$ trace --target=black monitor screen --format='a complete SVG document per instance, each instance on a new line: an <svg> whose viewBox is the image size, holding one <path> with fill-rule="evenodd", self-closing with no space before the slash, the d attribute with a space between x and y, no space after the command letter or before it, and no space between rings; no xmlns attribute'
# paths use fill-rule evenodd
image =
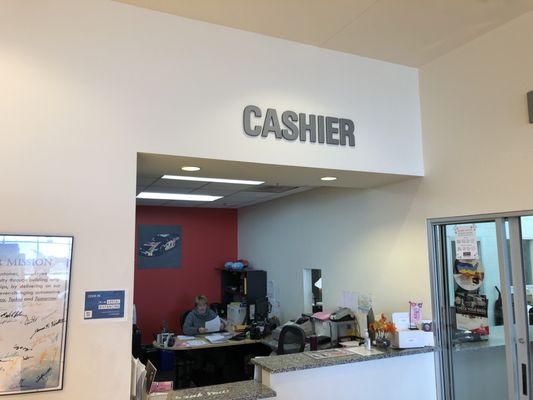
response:
<svg viewBox="0 0 533 400"><path fill-rule="evenodd" d="M268 298L264 297L256 300L255 305L255 319L258 320L264 320L268 317L269 309L269 305Z"/></svg>

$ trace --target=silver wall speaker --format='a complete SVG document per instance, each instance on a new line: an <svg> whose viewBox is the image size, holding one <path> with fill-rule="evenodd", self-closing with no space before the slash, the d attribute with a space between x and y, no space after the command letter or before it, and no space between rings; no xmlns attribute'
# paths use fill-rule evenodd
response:
<svg viewBox="0 0 533 400"><path fill-rule="evenodd" d="M528 109L529 117L529 121L532 125L533 123L533 91L529 91L527 95Z"/></svg>

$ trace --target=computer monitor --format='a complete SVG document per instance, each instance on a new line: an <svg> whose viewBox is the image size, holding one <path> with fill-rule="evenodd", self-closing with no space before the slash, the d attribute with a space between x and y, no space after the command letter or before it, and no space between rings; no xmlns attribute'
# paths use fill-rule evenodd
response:
<svg viewBox="0 0 533 400"><path fill-rule="evenodd" d="M270 304L267 297L261 297L263 298L258 298L255 302L255 314L254 319L257 321L262 321L267 320L270 309Z"/></svg>

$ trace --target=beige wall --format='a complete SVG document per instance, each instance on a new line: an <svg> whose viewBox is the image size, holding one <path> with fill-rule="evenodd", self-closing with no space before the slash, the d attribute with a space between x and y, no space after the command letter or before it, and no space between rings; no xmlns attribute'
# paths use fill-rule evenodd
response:
<svg viewBox="0 0 533 400"><path fill-rule="evenodd" d="M340 112L363 107L380 110L389 90L381 90L371 104L366 99L379 92L368 82L371 75L387 89L402 75L409 99L406 123L408 137L417 139L417 100L412 91L417 71L147 11L108 1L3 1L0 16L0 136L0 212L2 232L73 234L75 238L64 391L27 395L26 399L126 399L129 386L130 322L82 323L83 289L132 289L135 164L137 151L208 157L228 158L249 161L259 156L263 162L328 166L317 154L317 147L306 153L293 146L286 153L269 143L267 153L260 153L261 143L248 144L243 136L226 143L216 126L253 97L268 105L280 98L301 108ZM271 273L278 282L287 282L285 304L291 303L288 293L301 287L296 268L325 267L326 302L334 305L337 291L344 287L376 293L376 309L393 310L415 296L428 303L426 239L424 221L425 217L533 207L528 177L533 131L526 121L524 93L533 87L531 41L533 18L530 14L432 64L421 72L427 178L367 191L345 193L321 191L246 210L241 215L241 252L261 266L278 269ZM401 156L391 164L377 156L366 159L374 168L386 163L389 169L401 166ZM208 127L197 124L204 115L201 105L215 111ZM344 153L328 152L327 160L341 159L336 166L351 165ZM466 166L468 183L461 183L457 161ZM385 148L389 142L384 134L382 147L368 140L369 148ZM465 148L471 143L482 146L475 154ZM302 58L312 67L302 73ZM289 213L302 198L297 214ZM243 59L241 48L246 48L250 56ZM271 54L283 55L283 65ZM213 69L213 53L220 66ZM418 170L415 162L408 170Z"/></svg>
<svg viewBox="0 0 533 400"><path fill-rule="evenodd" d="M132 300L134 235L136 155L141 152L295 165L421 174L418 72L411 68L330 51L147 10L107 0L49 0L31 1L5 0L0 5L0 233L62 234L75 236L63 391L27 395L25 399L111 400L129 398L131 322L83 323L83 290L128 289L128 301ZM360 148L325 148L308 143L302 144L248 138L242 131L242 109L248 103L342 116L361 120ZM386 102L396 110L387 121L381 118L381 105ZM393 141L398 152L378 146L381 141ZM390 127L398 125L401 133L393 136ZM0 356L9 354L0 341Z"/></svg>
<svg viewBox="0 0 533 400"><path fill-rule="evenodd" d="M239 214L239 241L240 255L253 261L257 267L265 268L279 287L284 318L292 317L302 311L302 268L324 268L324 298L326 307L332 308L338 304L343 289L374 294L375 310L387 312L405 309L409 299L423 300L425 306L424 315L430 316L429 273L425 222L427 218L527 209L533 209L532 163L533 159L533 126L527 122L526 92L533 89L533 54L530 50L533 39L533 13L529 13L433 62L420 71L423 137L423 148L426 176L420 179L368 190L320 190L241 210Z"/></svg>

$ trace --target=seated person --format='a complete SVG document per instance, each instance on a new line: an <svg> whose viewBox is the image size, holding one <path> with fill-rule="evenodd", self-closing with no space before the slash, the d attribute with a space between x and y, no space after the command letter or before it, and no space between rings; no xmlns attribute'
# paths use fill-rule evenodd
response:
<svg viewBox="0 0 533 400"><path fill-rule="evenodd" d="M207 333L207 329L205 327L206 322L212 320L217 317L217 314L212 310L208 308L208 301L205 295L199 295L195 297L195 308L189 312L182 327L183 334L188 335L194 335ZM225 323L222 319L219 330L223 330L225 327Z"/></svg>

